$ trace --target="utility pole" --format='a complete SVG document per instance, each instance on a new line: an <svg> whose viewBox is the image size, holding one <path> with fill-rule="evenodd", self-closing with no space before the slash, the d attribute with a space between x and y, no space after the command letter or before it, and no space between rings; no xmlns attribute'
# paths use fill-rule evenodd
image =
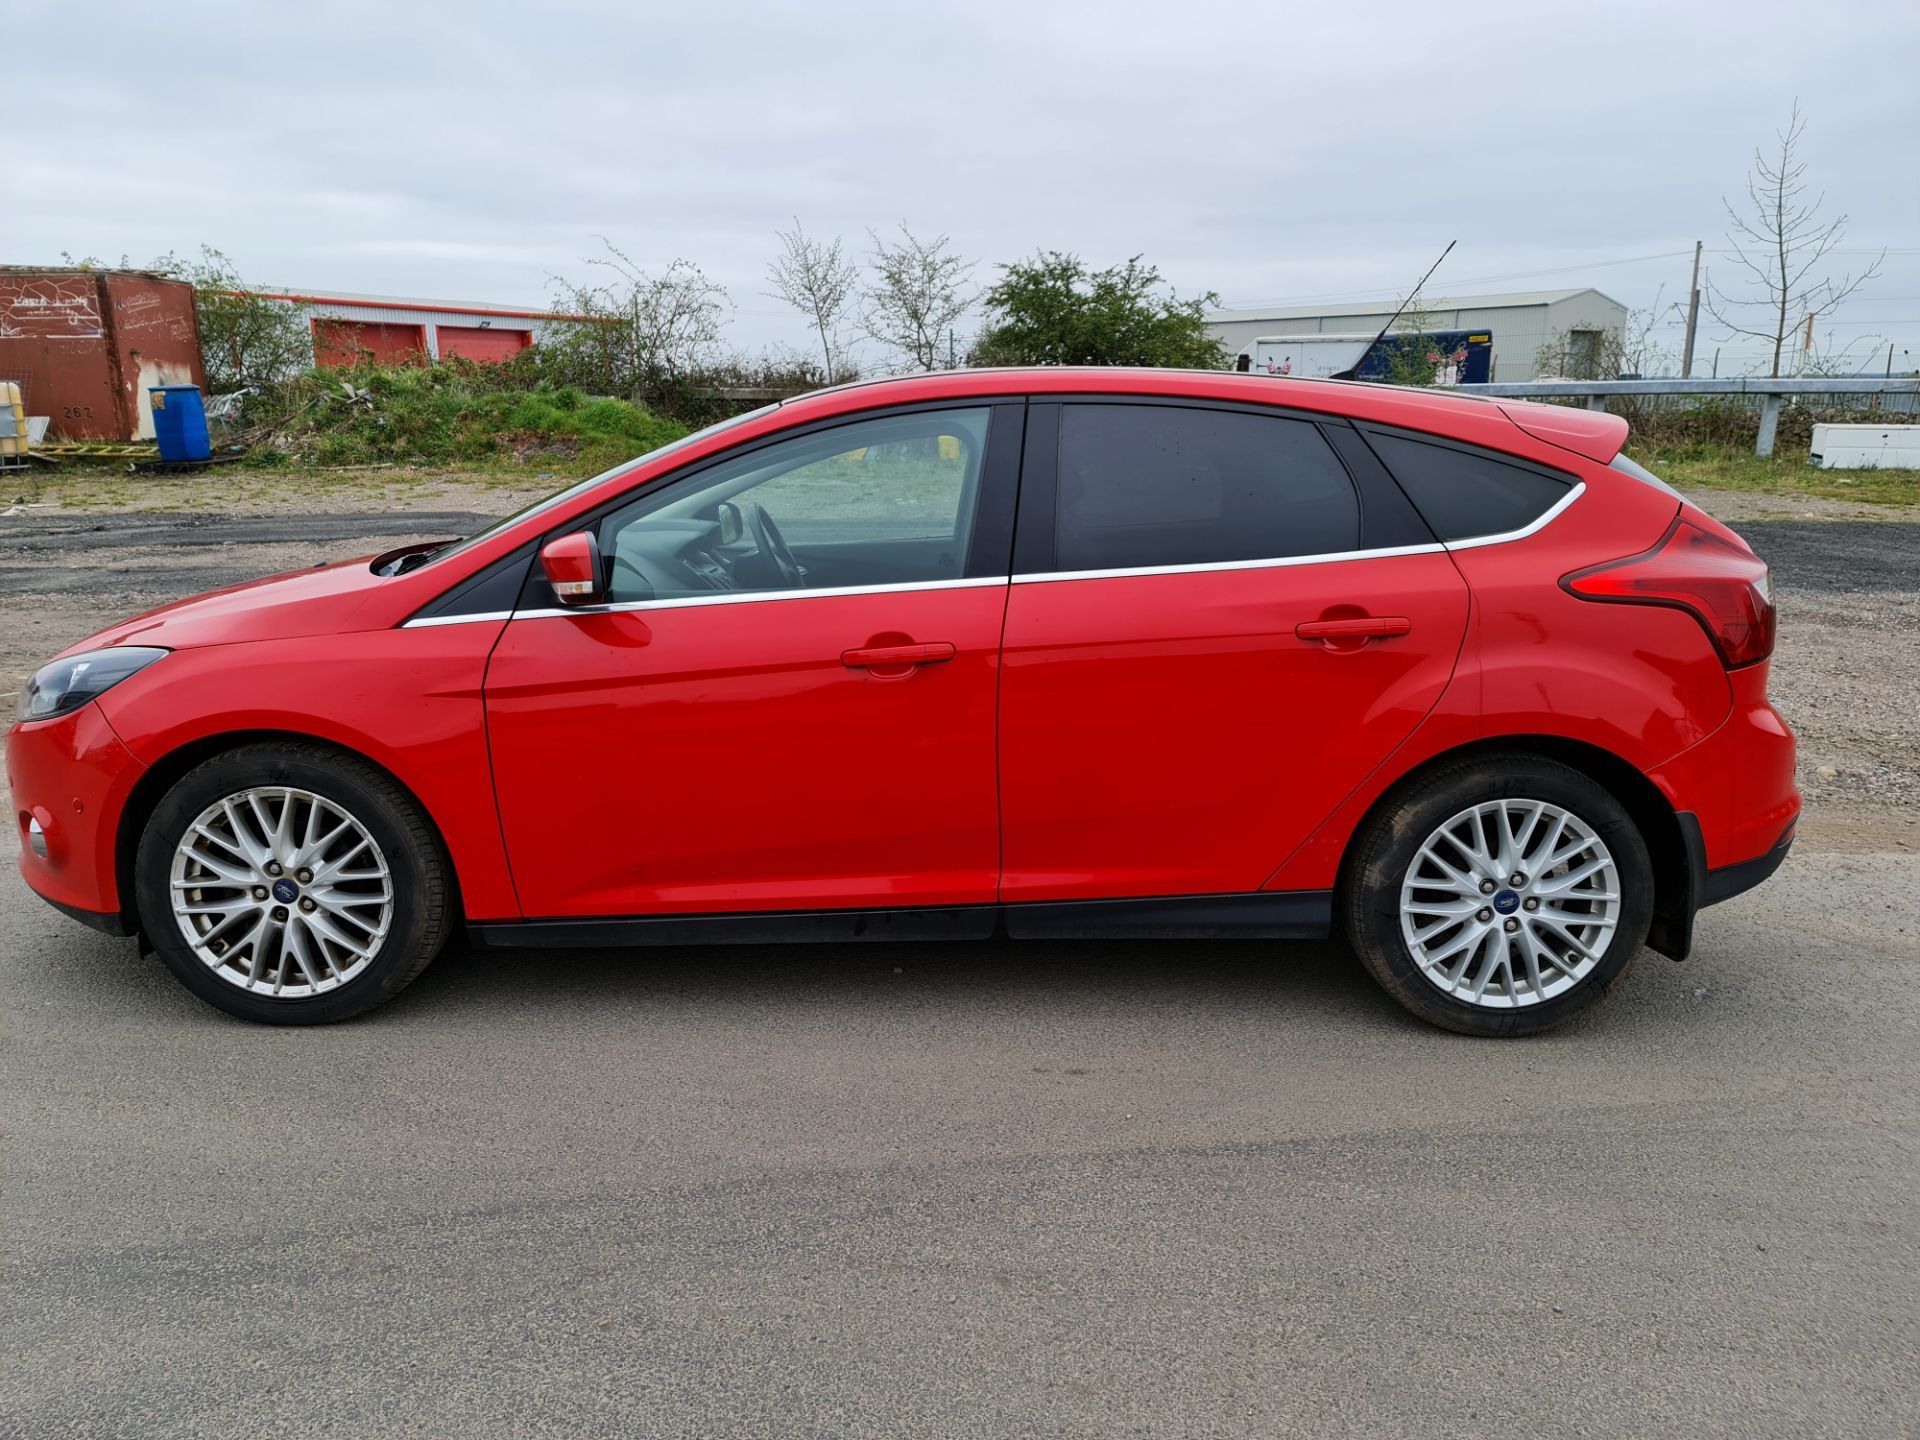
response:
<svg viewBox="0 0 1920 1440"><path fill-rule="evenodd" d="M1805 318L1804 332L1796 367L1796 378L1804 376L1809 353L1813 342L1813 332L1815 313L1810 311Z"/></svg>
<svg viewBox="0 0 1920 1440"><path fill-rule="evenodd" d="M949 370L957 368L956 347L956 332L950 327L949 334Z"/></svg>
<svg viewBox="0 0 1920 1440"><path fill-rule="evenodd" d="M1697 240L1694 254L1689 304L1683 353L1681 379L1690 378L1693 360L1700 302L1699 275L1703 246L1703 241Z"/></svg>

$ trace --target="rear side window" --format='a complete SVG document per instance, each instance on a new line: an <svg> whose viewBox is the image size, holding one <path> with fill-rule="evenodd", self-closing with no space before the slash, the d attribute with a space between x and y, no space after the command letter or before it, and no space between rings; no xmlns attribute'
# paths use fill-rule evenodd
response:
<svg viewBox="0 0 1920 1440"><path fill-rule="evenodd" d="M1351 480L1316 427L1301 421L1235 412L1148 405L1069 404L1061 409L1054 563L1063 571L1219 563L1353 551L1359 542L1359 508Z"/></svg>
<svg viewBox="0 0 1920 1440"><path fill-rule="evenodd" d="M1570 484L1533 469L1503 461L1485 452L1435 444L1369 431L1367 438L1434 532L1444 541L1457 541L1523 529L1568 495Z"/></svg>

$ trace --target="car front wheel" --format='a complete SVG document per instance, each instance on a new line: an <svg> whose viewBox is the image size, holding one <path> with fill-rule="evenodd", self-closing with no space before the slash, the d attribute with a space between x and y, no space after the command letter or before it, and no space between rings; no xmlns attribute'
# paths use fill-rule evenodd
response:
<svg viewBox="0 0 1920 1440"><path fill-rule="evenodd" d="M189 770L162 798L142 835L135 863L135 891L144 930L169 969L202 999L241 1018L270 1023L321 1023L347 1018L387 1001L415 978L443 947L454 923L450 869L437 836L411 797L379 769L323 746L291 742L242 746Z"/></svg>
<svg viewBox="0 0 1920 1440"><path fill-rule="evenodd" d="M1537 755L1483 757L1446 766L1414 783L1363 831L1344 885L1348 939L1373 977L1409 1010L1438 1026L1474 1035L1522 1035L1559 1025L1599 999L1625 977L1644 942L1652 914L1652 874L1646 847L1632 819L1612 795L1578 770Z"/></svg>

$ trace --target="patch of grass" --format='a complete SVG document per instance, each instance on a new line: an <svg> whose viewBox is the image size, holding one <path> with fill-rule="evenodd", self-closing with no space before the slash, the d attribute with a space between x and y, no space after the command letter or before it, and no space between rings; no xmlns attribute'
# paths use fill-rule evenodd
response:
<svg viewBox="0 0 1920 1440"><path fill-rule="evenodd" d="M1776 456L1763 459L1750 453L1716 446L1694 445L1669 447L1628 442L1627 454L1680 490L1725 490L1849 500L1899 507L1920 506L1920 469L1822 470L1802 456Z"/></svg>

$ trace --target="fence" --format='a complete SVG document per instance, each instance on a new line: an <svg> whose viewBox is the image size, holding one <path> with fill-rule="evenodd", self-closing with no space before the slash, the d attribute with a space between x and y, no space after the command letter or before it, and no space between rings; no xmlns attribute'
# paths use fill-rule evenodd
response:
<svg viewBox="0 0 1920 1440"><path fill-rule="evenodd" d="M1675 379L1588 381L1565 380L1463 385L1456 388L1462 393L1533 400L1585 400L1588 409L1605 410L1610 397L1742 397L1759 402L1760 416L1755 453L1763 458L1773 454L1781 409L1785 402L1859 396L1874 396L1888 411L1912 413L1920 410L1920 379L1909 377L1886 379L1839 378L1802 379L1747 377L1719 379Z"/></svg>

